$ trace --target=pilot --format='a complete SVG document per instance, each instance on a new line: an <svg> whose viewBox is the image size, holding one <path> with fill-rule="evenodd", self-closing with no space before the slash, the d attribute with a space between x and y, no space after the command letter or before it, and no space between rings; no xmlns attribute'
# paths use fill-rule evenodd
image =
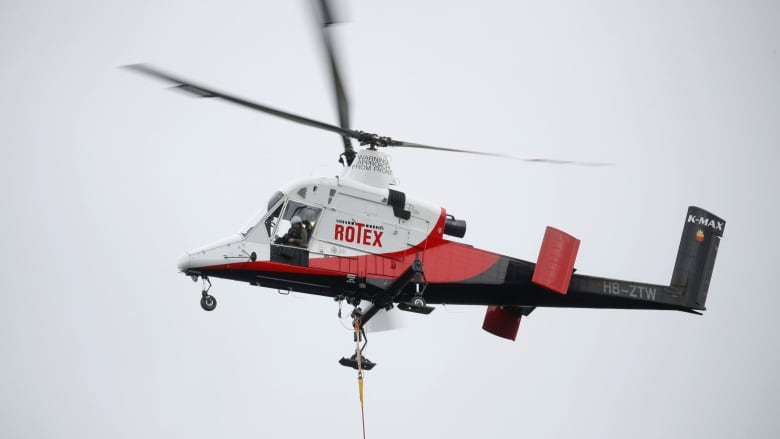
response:
<svg viewBox="0 0 780 439"><path fill-rule="evenodd" d="M283 238L283 243L297 246L306 247L308 240L308 233L306 229L303 225L301 217L296 215L291 218L291 226L287 233Z"/></svg>

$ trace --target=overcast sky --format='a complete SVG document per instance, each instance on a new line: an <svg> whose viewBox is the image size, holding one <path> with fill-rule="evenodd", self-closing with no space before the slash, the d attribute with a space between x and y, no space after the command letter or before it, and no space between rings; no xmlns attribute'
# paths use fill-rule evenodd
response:
<svg viewBox="0 0 780 439"><path fill-rule="evenodd" d="M537 309L522 325L514 344L481 331L484 308L440 307L429 316L403 315L404 329L373 334L366 353L379 366L365 375L367 437L450 437L719 438L780 436L780 349L777 318L780 294L775 292L780 143L780 5L775 1L543 1L341 1L336 3L346 23L337 30L355 128L416 142L525 156L614 162L610 168L561 167L424 151L394 151L393 168L407 194L437 203L468 222L467 244L534 261L546 224L561 228L583 240L576 265L580 273L659 283L669 282L687 206L696 204L728 220L703 317L676 312ZM0 313L0 432L10 438L113 437L361 437L356 373L336 363L353 349L352 337L339 320L335 301L215 279L212 291L220 303L212 314L199 309L200 286L176 271L176 261L185 251L236 232L285 182L304 175L336 175L339 137L214 101L192 99L117 66L144 61L278 108L333 122L337 121L320 44L308 1L95 2L91 1L0 2L0 207L0 262L5 301Z"/></svg>

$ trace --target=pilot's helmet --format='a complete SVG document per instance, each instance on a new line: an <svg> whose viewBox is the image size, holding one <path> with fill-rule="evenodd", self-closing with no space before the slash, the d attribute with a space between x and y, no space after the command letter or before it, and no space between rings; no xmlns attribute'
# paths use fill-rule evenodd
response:
<svg viewBox="0 0 780 439"><path fill-rule="evenodd" d="M296 215L294 216L293 216L291 220L291 224L298 224L302 223L302 220L300 216Z"/></svg>

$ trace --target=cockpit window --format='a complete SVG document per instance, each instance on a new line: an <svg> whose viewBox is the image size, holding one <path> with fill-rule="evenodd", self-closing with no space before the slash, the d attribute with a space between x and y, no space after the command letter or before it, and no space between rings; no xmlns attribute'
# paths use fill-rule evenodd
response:
<svg viewBox="0 0 780 439"><path fill-rule="evenodd" d="M287 205L282 219L289 220L294 216L299 216L304 221L315 222L318 218L321 209L313 207L300 203L294 201L290 201Z"/></svg>
<svg viewBox="0 0 780 439"><path fill-rule="evenodd" d="M277 228L275 242L282 244L290 244L289 237L291 232L298 236L300 232L292 232L292 218L299 218L305 231L302 235L305 238L298 240L296 245L303 247L308 247L308 241L311 237L314 230L321 211L321 209L293 201L289 201L286 206L284 212L281 217Z"/></svg>
<svg viewBox="0 0 780 439"><path fill-rule="evenodd" d="M271 197L268 202L267 207L267 211L271 211L271 209L275 207L275 206L284 196L284 194L280 191L276 191Z"/></svg>
<svg viewBox="0 0 780 439"><path fill-rule="evenodd" d="M277 222L283 205L284 197L284 193L277 191L271 197L268 202L266 211L257 213L243 229L241 233L244 237L248 237L255 229L263 219L267 233L266 238L271 237L271 229Z"/></svg>

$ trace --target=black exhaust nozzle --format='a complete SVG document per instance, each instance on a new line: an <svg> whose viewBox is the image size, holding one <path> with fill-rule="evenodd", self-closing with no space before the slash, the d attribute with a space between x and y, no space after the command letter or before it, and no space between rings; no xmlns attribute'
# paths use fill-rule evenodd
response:
<svg viewBox="0 0 780 439"><path fill-rule="evenodd" d="M466 220L458 220L453 217L449 216L445 220L444 234L460 238L464 237L466 232Z"/></svg>

